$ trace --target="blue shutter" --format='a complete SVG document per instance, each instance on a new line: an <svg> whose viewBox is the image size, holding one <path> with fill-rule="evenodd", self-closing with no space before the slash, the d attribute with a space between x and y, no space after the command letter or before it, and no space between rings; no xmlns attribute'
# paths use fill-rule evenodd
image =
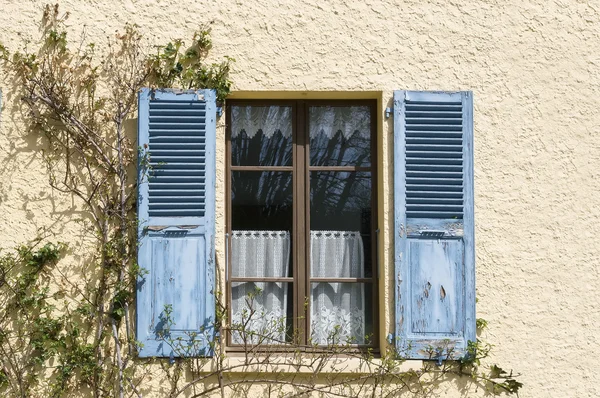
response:
<svg viewBox="0 0 600 398"><path fill-rule="evenodd" d="M394 96L394 177L396 338L397 350L405 357L415 359L455 359L465 355L468 342L476 340L475 297L473 174L473 121L471 92L458 92L454 93L432 92L395 91Z"/></svg>
<svg viewBox="0 0 600 398"><path fill-rule="evenodd" d="M214 240L216 104L214 92L209 90L185 91L143 89L139 95L139 137L140 155L138 185L138 201L139 235L138 264L147 272L139 278L137 293L137 339L143 345L138 354L142 357L156 357L206 356L211 355L210 343L214 334L215 306L214 293L215 279Z"/></svg>

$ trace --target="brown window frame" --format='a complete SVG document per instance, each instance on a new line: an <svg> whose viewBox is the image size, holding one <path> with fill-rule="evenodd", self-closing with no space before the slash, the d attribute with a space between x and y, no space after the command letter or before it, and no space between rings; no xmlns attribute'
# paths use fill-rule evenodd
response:
<svg viewBox="0 0 600 398"><path fill-rule="evenodd" d="M285 352L303 346L308 347L308 339L310 328L310 284L316 282L326 282L331 283L342 282L371 284L373 313L373 334L369 345L350 344L356 350L367 349L377 353L379 349L379 304L378 283L379 275L378 252L378 235L377 160L377 101L373 99L331 100L271 99L256 100L251 99L227 100L226 115L226 147L225 190L227 251L231 254L232 212L231 190L232 186L232 173L236 171L286 171L292 173L293 194L292 207L293 214L292 241L292 262L293 276L282 278L262 278L232 277L231 260L226 263L226 300L228 311L228 319L231 319L231 306L232 282L284 282L292 284L293 316L293 329L298 332L298 341L288 348L284 345L269 345L269 350ZM371 252L372 276L363 278L310 278L310 175L312 171L371 172ZM309 106L366 106L370 107L371 133L371 167L343 166L310 166L310 157L308 126ZM232 166L231 127L231 106L290 106L292 110L292 166ZM227 352L244 352L245 346L232 344L230 332L226 338Z"/></svg>

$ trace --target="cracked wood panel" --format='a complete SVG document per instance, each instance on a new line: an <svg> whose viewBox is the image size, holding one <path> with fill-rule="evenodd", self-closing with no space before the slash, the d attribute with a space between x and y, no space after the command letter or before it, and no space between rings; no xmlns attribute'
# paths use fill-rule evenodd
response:
<svg viewBox="0 0 600 398"><path fill-rule="evenodd" d="M162 236L152 237L149 240L153 273L152 278L152 304L150 329L149 333L158 333L167 326L161 318L166 305L172 306L171 320L173 323L169 329L177 334L199 331L205 320L201 306L193 304L201 301L206 294L205 289L205 281L206 273L204 269L206 263L205 246L205 240L203 235L189 236L170 236L166 234Z"/></svg>
<svg viewBox="0 0 600 398"><path fill-rule="evenodd" d="M410 332L419 335L435 334L456 335L462 332L462 303L464 291L464 270L463 263L464 249L462 240L438 240L408 239L407 254L408 260L411 265L409 280L410 298L413 304L410 311Z"/></svg>

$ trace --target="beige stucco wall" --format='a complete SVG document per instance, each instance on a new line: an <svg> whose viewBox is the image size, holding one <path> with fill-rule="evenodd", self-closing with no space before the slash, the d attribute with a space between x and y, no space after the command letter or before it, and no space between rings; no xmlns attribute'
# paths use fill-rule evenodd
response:
<svg viewBox="0 0 600 398"><path fill-rule="evenodd" d="M189 35L200 23L212 22L215 59L228 54L236 59L232 76L236 97L254 97L257 91L287 92L287 97L320 97L319 91L334 91L333 97L344 98L347 92L380 99L380 110L390 105L393 89L473 90L475 108L475 186L478 316L489 320L488 340L496 345L493 359L504 367L522 373L523 397L600 397L597 372L600 355L600 222L600 112L600 1L563 0L449 1L438 0L376 1L255 0L251 1L125 1L62 1L62 8L71 12L69 23L75 38L85 29L87 37L100 44L127 22L137 22L143 33L159 42ZM39 155L39 142L19 138L19 114L14 111L10 87L3 86L5 104L2 111L0 133L0 246L7 247L29 240L41 228L53 228L64 242L81 243L80 225L70 222L80 205L49 189ZM24 39L35 37L43 2L0 0L0 40L13 49ZM385 248L391 247L391 124L380 111L382 164L380 179L384 187L380 220ZM390 284L391 251L383 255L386 285ZM383 314L389 326L391 320L391 290L387 292ZM218 198L224 198L223 167L218 168ZM224 230L223 201L218 200L218 231ZM219 140L218 162L224 162L224 141Z"/></svg>

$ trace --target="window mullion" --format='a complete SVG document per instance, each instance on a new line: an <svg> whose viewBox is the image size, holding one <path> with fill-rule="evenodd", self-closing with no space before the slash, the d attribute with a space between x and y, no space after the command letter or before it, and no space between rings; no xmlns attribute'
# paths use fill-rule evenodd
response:
<svg viewBox="0 0 600 398"><path fill-rule="evenodd" d="M298 101L295 110L296 121L295 142L294 176L296 183L296 191L294 194L294 199L296 219L295 229L296 237L296 294L294 306L295 319L297 320L297 328L299 336L299 343L306 344L308 331L308 310L304 305L307 295L307 280L308 276L307 267L307 253L309 248L307 244L308 226L308 205L307 201L308 183L307 175L306 120L306 109L304 101Z"/></svg>

